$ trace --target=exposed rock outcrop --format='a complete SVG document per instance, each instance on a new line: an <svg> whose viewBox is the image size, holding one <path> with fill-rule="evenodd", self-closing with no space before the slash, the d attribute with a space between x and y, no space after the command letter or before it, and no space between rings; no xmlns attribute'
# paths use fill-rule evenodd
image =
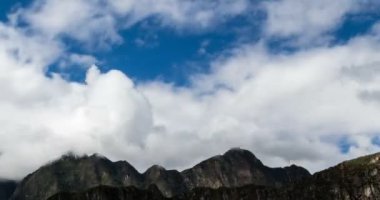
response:
<svg viewBox="0 0 380 200"><path fill-rule="evenodd" d="M266 186L278 186L298 180L304 177L310 176L310 173L305 169L294 165L286 168L271 168L266 166L249 151L241 149L231 149L223 155L213 157L198 164L192 168L182 172L186 182L190 189L198 187L216 188L223 187L238 187L251 184Z"/></svg>

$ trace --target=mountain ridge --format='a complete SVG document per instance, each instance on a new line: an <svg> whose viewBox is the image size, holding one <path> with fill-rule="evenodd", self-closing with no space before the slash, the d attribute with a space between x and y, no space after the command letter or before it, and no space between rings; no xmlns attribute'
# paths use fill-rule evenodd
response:
<svg viewBox="0 0 380 200"><path fill-rule="evenodd" d="M52 162L40 168L26 177L19 185L12 196L11 200L36 200L45 199L59 192L80 192L100 185L118 187L127 187L132 186L143 190L148 188L152 185L156 185L160 192L166 197L170 197L184 193L198 187L205 187L215 189L221 187L238 187L249 184L277 187L290 182L311 175L306 169L299 167L295 167L299 173L290 173L291 167L287 168L271 168L266 166L249 151L241 149L232 149L221 155L212 157L201 162L191 168L184 170L180 172L176 170L167 170L161 166L155 165L149 168L143 173L138 172L133 166L126 161L121 161L113 162L102 156L95 154L91 156L85 156L65 155L60 159Z"/></svg>
<svg viewBox="0 0 380 200"><path fill-rule="evenodd" d="M149 197L150 200L249 200L376 200L380 199L380 153L370 155L346 161L334 166L316 173L310 176L280 187L258 186L253 184L240 187L221 187L216 189L200 187L191 190L185 193L170 198L157 194ZM97 187L81 193L73 193L64 195L57 194L48 199L51 200L110 200L144 199L146 195L152 194L152 190L144 191L133 191L129 188L109 188L102 186ZM119 192L127 190L131 191L125 193ZM110 195L106 191L110 192L114 195Z"/></svg>
<svg viewBox="0 0 380 200"><path fill-rule="evenodd" d="M72 154L63 155L60 159L51 162L25 177L18 185L10 200L124 200L130 199L171 200L197 200L218 199L241 200L245 199L256 200L366 200L380 199L380 153L373 154L342 162L337 165L311 175L306 169L293 165L285 167L273 168L265 166L254 154L247 150L234 148L221 155L214 156L199 163L190 168L181 171L173 170L168 170L158 165L153 165L141 173L137 170L127 161L119 161L113 162L105 157L98 154L79 156ZM9 200L3 196L0 200ZM16 187L14 181L12 187Z"/></svg>

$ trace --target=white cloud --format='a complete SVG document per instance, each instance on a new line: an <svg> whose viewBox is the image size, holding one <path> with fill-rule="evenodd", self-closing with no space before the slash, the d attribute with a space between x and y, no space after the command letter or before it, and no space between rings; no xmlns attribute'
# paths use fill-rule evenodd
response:
<svg viewBox="0 0 380 200"><path fill-rule="evenodd" d="M150 16L157 16L161 18L162 22L169 26L181 27L191 25L193 25L202 28L206 28L215 25L214 23L220 22L229 17L239 15L247 11L249 4L249 0L228 0L220 1L222 0L208 1L195 1L163 0L156 1L150 0L142 0L138 1L132 0L128 1L118 0L108 1L114 11L120 16L130 15L131 21L128 23L133 23Z"/></svg>
<svg viewBox="0 0 380 200"><path fill-rule="evenodd" d="M359 3L359 1L351 0L338 0L334 1L326 0L311 1L307 0L282 0L278 1L269 1L263 4L267 11L267 19L265 23L265 31L268 36L287 37L297 37L296 42L304 45L312 43L324 43L328 38L327 32L332 31L338 27L348 13L352 11Z"/></svg>
<svg viewBox="0 0 380 200"><path fill-rule="evenodd" d="M0 147L0 176L8 178L20 178L47 161L65 152L72 150L79 153L102 152L107 155L125 155L125 152L135 148L141 148L143 142L151 130L152 122L149 103L136 89L131 80L119 71L111 71L105 74L100 74L96 67L91 67L87 74L86 84L69 83L56 75L51 78L44 76L45 67L60 55L60 48L53 43L49 47L47 43L41 43L40 38L27 35L13 28L1 24L0 29L0 61L0 88L1 92L0 97L0 124L1 128L0 133L1 140Z"/></svg>
<svg viewBox="0 0 380 200"><path fill-rule="evenodd" d="M26 22L32 30L44 34L45 37L55 39L62 36L68 37L82 42L88 45L106 46L109 43L114 43L121 42L122 39L117 32L118 31L115 17L108 11L106 7L103 7L100 1L70 0L65 1L53 0L35 0L29 9L22 8L16 12L16 17L13 21L17 21Z"/></svg>
<svg viewBox="0 0 380 200"><path fill-rule="evenodd" d="M69 54L69 62L82 66L89 66L94 64L98 62L96 58L94 56L86 55L75 54L71 54L70 56Z"/></svg>
<svg viewBox="0 0 380 200"><path fill-rule="evenodd" d="M362 82L344 72L353 66L363 71L379 61L377 54L380 47L379 43L368 38L355 40L344 46L338 46L331 48L319 48L288 55L272 55L263 48L258 46L244 48L231 57L217 61L212 72L208 75L201 75L193 79L194 84L192 88L179 88L160 83L152 83L139 87L151 102L155 125L161 127L166 133L160 135L160 139L150 136L151 139L165 141L176 140L166 143L166 147L176 152L182 151L191 153L191 149L198 149L194 154L203 158L222 151L232 146L240 146L250 149L266 162L273 165L286 164L288 160L305 166L314 171L329 166L345 159L379 150L379 147L369 142L361 143L349 151L346 155L341 153L336 141L326 139L326 137L346 137L354 139L359 137L369 141L379 129L379 104L368 102L360 97L360 93L369 89L379 89L380 78ZM176 155L165 154L160 159L166 160L171 165ZM176 160L175 164L185 166L187 162L180 163ZM155 147L154 143L147 148ZM178 144L187 144L179 147Z"/></svg>
<svg viewBox="0 0 380 200"><path fill-rule="evenodd" d="M89 46L89 48L98 47L108 47L109 44L122 42L122 38L117 31L125 29L143 20L153 16L159 19L161 25L171 27L175 29L194 29L195 26L197 30L207 29L214 26L228 18L244 13L248 10L248 0L206 1L194 1L188 0L184 1L174 0L114 0L107 1L103 0L85 1L87 0L35 0L30 8L23 8L14 12L11 18L13 23L27 23L33 31L42 32L48 38L67 37L77 40Z"/></svg>
<svg viewBox="0 0 380 200"><path fill-rule="evenodd" d="M100 63L94 56L84 54L70 53L66 53L66 55L62 55L60 58L59 64L58 65L61 71L62 70L69 70L75 68L82 68L86 69L95 64Z"/></svg>
<svg viewBox="0 0 380 200"><path fill-rule="evenodd" d="M0 109L3 113L0 117L0 123L2 127L0 133L2 140L0 147L3 154L0 158L0 175L11 177L20 177L25 175L29 170L37 167L50 159L70 150L80 153L100 152L106 155L116 156L119 158L131 149L140 147L151 130L152 122L149 104L139 92L135 90L132 82L120 72L111 71L106 74L98 74L96 67L91 67L88 73L86 85L65 82L59 78L47 79L39 72L27 74L23 80L18 80L8 73L15 82L10 84L8 80L2 80L3 86L11 90L15 87L21 91L10 91L7 97L1 97ZM23 96L17 96L16 92L23 92ZM31 84L34 88L29 88L26 84ZM16 69L22 72L23 69ZM34 81L38 77L38 82ZM14 83L14 87L9 86Z"/></svg>

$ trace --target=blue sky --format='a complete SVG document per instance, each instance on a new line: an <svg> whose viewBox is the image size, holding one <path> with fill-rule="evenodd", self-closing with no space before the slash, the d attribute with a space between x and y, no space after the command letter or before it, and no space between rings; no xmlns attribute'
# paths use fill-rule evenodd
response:
<svg viewBox="0 0 380 200"><path fill-rule="evenodd" d="M260 20L262 13L255 14L240 15L228 20L214 27L203 30L182 30L178 31L168 27L162 27L155 21L154 17L138 23L126 30L119 32L123 38L123 42L107 48L94 51L90 51L74 41L69 42L70 49L75 52L80 52L89 53L97 58L102 65L101 70L106 71L110 69L119 69L125 73L136 81L146 81L158 79L181 86L188 85L188 77L195 73L204 73L208 72L210 62L222 54L227 54L232 49L243 43L259 40L260 34ZM76 72L68 72L72 81L83 81L85 71L78 72L74 70ZM258 16L256 21L248 19L254 15ZM58 72L57 67L52 66L51 71Z"/></svg>
<svg viewBox="0 0 380 200"><path fill-rule="evenodd" d="M265 13L259 13L254 15L240 16L231 19L208 30L192 31L177 31L164 27L160 27L148 21L144 21L135 25L129 29L121 32L123 38L123 42L112 47L95 52L89 52L96 56L105 67L100 69L106 71L112 68L119 69L137 81L144 81L158 79L178 85L188 85L188 77L195 73L203 73L208 71L210 62L222 54L228 53L228 51L242 44L256 42L260 40L262 35L262 18L265 17ZM371 28L380 18L380 14L374 13L360 13L347 16L330 34L335 38L331 40L330 45L345 43L355 36L366 34ZM266 44L270 51L277 52L296 52L297 48L287 42L293 38L275 38L266 41ZM84 71L79 73L76 71L71 74L70 78L75 81L83 81ZM86 49L82 49L80 44L70 43L73 51L89 53ZM52 71L56 72L53 67ZM251 17L256 20L249 19Z"/></svg>
<svg viewBox="0 0 380 200"><path fill-rule="evenodd" d="M100 69L106 71L112 68L118 69L130 76L136 81L143 81L159 79L163 81L173 83L180 86L188 84L188 77L195 73L204 73L208 71L210 62L222 54L228 53L228 51L242 44L256 42L260 40L262 36L262 24L265 13L259 11L255 14L237 16L207 30L203 30L177 31L170 28L162 27L153 23L154 19L149 19L141 22L120 33L124 41L109 48L93 52L81 48L81 44L71 43L72 51L89 53L97 57L104 67ZM346 16L344 20L331 33L332 38L330 45L345 43L354 37L368 33L371 28L380 18L380 14L376 13L357 13ZM287 42L293 38L277 38L275 37L265 42L270 51L277 52L296 52L297 48ZM83 81L85 71L75 71L69 72L71 81ZM52 66L52 72L59 72Z"/></svg>
<svg viewBox="0 0 380 200"><path fill-rule="evenodd" d="M233 146L251 150L269 166L285 166L290 160L313 171L317 171L346 159L379 151L380 113L380 15L380 3L375 0L318 0L273 0L269 1L233 0L190 1L184 0L28 0L22 1L4 0L0 6L0 116L0 137L5 141L0 144L0 178L17 178L68 151L80 154L100 153L114 160L128 160L142 171L152 164L159 164L171 168L185 168L207 157L222 153ZM31 156L37 159L29 163L20 162Z"/></svg>
<svg viewBox="0 0 380 200"><path fill-rule="evenodd" d="M119 69L131 77L136 81L145 81L158 79L178 85L187 85L189 75L196 73L203 73L208 71L210 62L220 55L229 51L240 44L258 41L262 38L262 24L266 14L263 10L258 9L248 14L247 13L231 18L216 26L205 30L189 30L177 31L167 27L162 27L157 23L153 17L138 23L120 33L123 38L123 42L104 49L91 50L84 48L82 44L72 40L66 40L71 51L84 53L94 55L102 65L101 70L106 71L110 69ZM380 14L376 12L360 12L345 16L343 20L331 33L332 39L330 43L332 45L346 42L352 38L358 35L366 34L370 29L380 18ZM275 37L266 41L266 44L271 51L276 52L292 52L297 51L297 48L287 42L293 38L277 38ZM16 1L10 0L5 0L0 7L1 19L7 22L7 16L11 11L20 7L29 7L33 1L29 0ZM74 81L83 82L85 75L85 70L79 70L74 68L68 69L61 69L53 64L47 73L54 72L69 74L69 79Z"/></svg>

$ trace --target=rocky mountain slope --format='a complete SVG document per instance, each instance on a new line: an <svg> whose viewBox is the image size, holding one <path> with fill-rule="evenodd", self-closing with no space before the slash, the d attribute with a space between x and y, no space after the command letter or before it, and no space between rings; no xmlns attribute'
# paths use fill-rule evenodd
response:
<svg viewBox="0 0 380 200"><path fill-rule="evenodd" d="M274 200L380 200L380 153L344 162L336 166L317 173L310 177L305 177L294 182L277 187L271 186L258 186L253 184L240 187L232 187L234 188L223 187L215 189L209 188L197 188L172 198L166 198L162 195L152 191L152 189L146 191L128 188L109 188L97 187L90 190L79 193L65 194L61 193L53 196L48 200L96 200L111 200L144 199L148 195L156 194L148 198L154 200L168 199L175 200ZM114 194L112 196L106 194Z"/></svg>
<svg viewBox="0 0 380 200"><path fill-rule="evenodd" d="M306 177L310 177L310 173L303 168L295 166L283 168L270 168L264 165L250 151L239 149L232 149L222 155L213 157L200 163L192 168L179 172L175 170L167 170L159 166L153 166L145 172L141 174L131 165L127 161L112 162L105 158L97 155L81 157L77 157L72 155L67 155L58 160L38 169L37 171L27 176L18 186L11 199L14 200L42 200L60 192L79 193L100 186L109 186L113 189L123 192L130 191L127 187L132 186L137 190L132 189L133 192L147 190L151 185L155 185L163 196L168 197L177 196L189 192L194 188L203 187L214 189L222 187L240 187L249 184L272 187L278 187L283 186ZM89 190L90 194L94 190Z"/></svg>

